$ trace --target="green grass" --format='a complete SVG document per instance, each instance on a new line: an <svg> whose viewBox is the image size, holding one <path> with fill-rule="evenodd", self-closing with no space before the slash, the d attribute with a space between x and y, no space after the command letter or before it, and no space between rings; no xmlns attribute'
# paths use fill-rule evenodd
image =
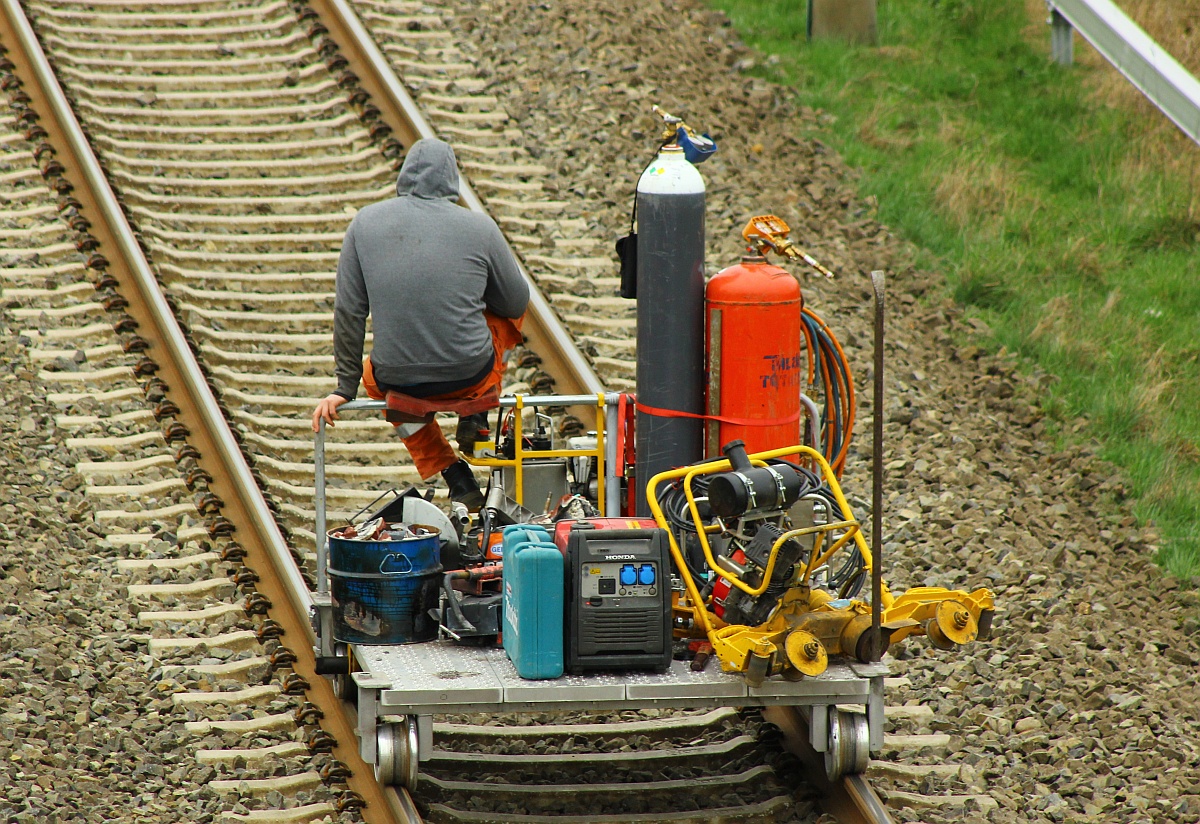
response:
<svg viewBox="0 0 1200 824"><path fill-rule="evenodd" d="M921 250L924 263L945 273L947 293L992 327L994 348L1005 347L1060 378L1042 397L1043 408L1057 422L1088 421L1081 434L1101 439L1103 456L1124 468L1138 518L1155 523L1162 537L1159 562L1182 578L1200 573L1200 229L1194 183L1138 151L1144 128L1131 113L1095 104L1084 83L1085 68L1064 69L1049 62L1049 31L1032 29L1022 0L879 0L879 49L806 41L804 5L793 0L715 0L749 44L781 59L754 71L797 89L803 102L835 116L821 135L862 171L861 194L877 196L879 218Z"/></svg>

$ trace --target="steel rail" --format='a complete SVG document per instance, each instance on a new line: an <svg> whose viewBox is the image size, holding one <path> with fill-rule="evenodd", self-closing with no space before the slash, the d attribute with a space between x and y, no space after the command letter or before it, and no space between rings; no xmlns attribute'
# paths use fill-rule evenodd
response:
<svg viewBox="0 0 1200 824"><path fill-rule="evenodd" d="M82 129L18 0L1 0L3 16L0 38L10 49L11 59L51 144L65 168L64 174L91 225L89 230L109 261L109 271L120 284L118 290L129 303L126 311L152 341L147 353L157 362L161 376L180 411L175 417L190 430L189 441L202 455L198 462L214 478L209 488L223 500L222 515L237 528L236 535L260 579L256 586L272 602L271 617L284 627L286 642L298 658L291 668L310 683L310 699L326 713L322 725L338 740L332 754L352 770L347 785L368 803L363 817L370 822L413 821L395 814L396 800L388 800L359 754L353 721L343 711L329 681L316 673L312 631L307 617L312 597L209 384L205 378L93 150Z"/></svg>
<svg viewBox="0 0 1200 824"><path fill-rule="evenodd" d="M397 139L406 147L419 139L437 135L401 82L347 0L310 0L309 5L317 14L344 57ZM542 359L542 367L555 381L557 394L592 395L605 391L602 383L514 252L518 265L530 286L530 303L523 331L528 339L528 344ZM461 198L465 207L487 215L487 211L464 177L460 183ZM574 406L577 415L584 410Z"/></svg>
<svg viewBox="0 0 1200 824"><path fill-rule="evenodd" d="M819 791L821 809L837 818L841 824L894 824L886 806L863 775L848 775L832 783L826 777L822 756L813 750L810 741L807 722L798 708L777 706L764 708L762 717L782 730L784 747L799 759L805 767L804 779Z"/></svg>
<svg viewBox="0 0 1200 824"><path fill-rule="evenodd" d="M1103 56L1191 139L1200 143L1200 82L1110 0L1047 0L1052 28L1052 53L1056 62L1068 66L1072 61L1072 30L1077 29Z"/></svg>

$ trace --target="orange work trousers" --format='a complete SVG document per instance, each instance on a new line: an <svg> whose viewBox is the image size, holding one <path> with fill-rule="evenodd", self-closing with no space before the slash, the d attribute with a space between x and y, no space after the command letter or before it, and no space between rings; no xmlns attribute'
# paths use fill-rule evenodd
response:
<svg viewBox="0 0 1200 824"><path fill-rule="evenodd" d="M513 319L500 317L486 310L484 316L492 336L495 358L492 370L480 383L453 392L431 396L424 400L463 400L477 398L500 386L505 369L505 353L522 341L521 327L524 317ZM402 440L409 452L422 479L428 480L457 462L458 458L436 420L407 436L402 436ZM384 399L385 395L376 384L369 356L363 363L363 384L368 396L376 400Z"/></svg>

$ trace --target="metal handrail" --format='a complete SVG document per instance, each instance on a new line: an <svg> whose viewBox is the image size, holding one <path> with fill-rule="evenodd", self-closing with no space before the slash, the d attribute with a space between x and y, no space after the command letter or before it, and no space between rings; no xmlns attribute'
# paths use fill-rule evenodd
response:
<svg viewBox="0 0 1200 824"><path fill-rule="evenodd" d="M1077 30L1119 71L1190 138L1200 144L1200 82L1110 0L1047 0L1052 28L1052 54L1055 61L1063 65L1070 65L1073 59L1072 31Z"/></svg>
<svg viewBox="0 0 1200 824"><path fill-rule="evenodd" d="M500 408L545 407L577 407L587 405L598 410L602 405L604 410L603 429L597 429L598 439L597 450L603 450L603 456L598 455L599 470L605 474L604 481L600 488L603 494L602 508L606 515L613 516L619 515L620 499L620 479L617 475L619 457L616 452L618 427L617 410L621 394L609 392L587 395L501 396L498 404ZM317 557L317 576L318 592L327 592L327 556L326 535L327 527L325 461L325 420L320 417L314 439L314 476L315 538ZM381 400L357 399L338 406L338 413L361 411L386 411L387 403ZM505 460L471 461L482 466L519 464L519 459L515 461ZM531 452L526 449L524 457L536 457L566 453L554 450ZM596 450L570 450L571 454L581 456L596 455Z"/></svg>
<svg viewBox="0 0 1200 824"><path fill-rule="evenodd" d="M614 440L618 423L612 414L617 408L621 396L617 393L598 393L591 398L596 418L596 446L591 449L526 449L524 445L522 412L526 407L574 405L574 401L564 402L575 396L547 396L540 402L517 395L509 399L511 403L502 403L500 408L514 408L512 438L514 442L514 454L512 458L501 457L497 454L477 457L463 456L473 467L508 468L514 469L514 490L516 503L524 507L524 461L528 459L574 457L594 457L597 461L597 500L607 516L616 516L619 503L619 495L607 495L608 491L616 492L615 464L609 461L607 445ZM614 476L610 479L605 469L614 466Z"/></svg>

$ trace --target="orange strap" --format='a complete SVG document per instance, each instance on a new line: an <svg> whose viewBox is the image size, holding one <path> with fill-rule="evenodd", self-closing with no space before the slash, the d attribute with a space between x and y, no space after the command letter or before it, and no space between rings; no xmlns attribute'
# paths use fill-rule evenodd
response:
<svg viewBox="0 0 1200 824"><path fill-rule="evenodd" d="M773 426L799 421L801 413L800 409L786 417L768 420L762 420L715 415L697 414L675 410L663 409L646 405L640 402L636 402L637 411L657 417L678 418L688 418L706 420L713 420L735 425L748 426Z"/></svg>

